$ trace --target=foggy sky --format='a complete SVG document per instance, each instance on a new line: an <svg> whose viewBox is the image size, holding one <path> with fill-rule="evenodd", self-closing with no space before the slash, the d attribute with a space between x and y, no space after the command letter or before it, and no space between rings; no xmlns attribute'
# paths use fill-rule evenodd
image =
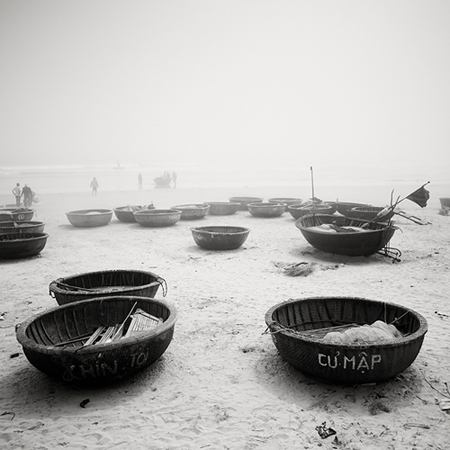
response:
<svg viewBox="0 0 450 450"><path fill-rule="evenodd" d="M450 2L429 0L324 1L280 0L141 0L51 0L0 0L0 165L130 163L149 165L153 161L184 161L218 163L232 160L247 163L252 160L289 161L293 164L356 163L398 164L404 161L419 165L431 162L449 166L450 158Z"/></svg>

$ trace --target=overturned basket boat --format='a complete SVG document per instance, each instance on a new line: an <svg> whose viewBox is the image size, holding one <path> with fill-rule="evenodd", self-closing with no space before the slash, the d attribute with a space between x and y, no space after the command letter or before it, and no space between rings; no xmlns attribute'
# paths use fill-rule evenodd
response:
<svg viewBox="0 0 450 450"><path fill-rule="evenodd" d="M322 251L335 254L351 256L369 256L379 251L388 244L394 233L397 228L391 223L387 223L371 222L358 219L351 219L346 217L321 214L311 215L300 217L294 224L299 229L306 240L314 247Z"/></svg>
<svg viewBox="0 0 450 450"><path fill-rule="evenodd" d="M353 384L376 382L391 378L408 368L415 360L421 348L428 326L424 317L411 309L395 304L360 298L326 297L320 298L292 299L274 306L267 311L265 320L275 345L283 359L301 371L310 375L340 383ZM369 325L377 321L381 321L396 326L400 337L378 343L360 344L336 344L323 341L328 332L354 326Z"/></svg>
<svg viewBox="0 0 450 450"><path fill-rule="evenodd" d="M77 302L57 307L41 313L21 323L16 329L16 337L29 361L39 370L52 377L82 384L100 384L123 379L149 366L160 358L172 340L177 314L175 307L166 301L134 296L116 296L99 298Z"/></svg>
<svg viewBox="0 0 450 450"><path fill-rule="evenodd" d="M28 233L10 232L11 233L0 234L0 259L9 259L24 258L38 255L43 250L46 245L49 234L45 233L36 233L32 232Z"/></svg>
<svg viewBox="0 0 450 450"><path fill-rule="evenodd" d="M100 271L84 273L58 279L51 282L49 286L49 294L57 301L59 305L87 299L111 296L123 295L128 296L139 296L153 298L157 293L159 286L161 286L165 297L167 290L167 285L165 280L161 277L151 272L136 270L108 270L106 271Z"/></svg>
<svg viewBox="0 0 450 450"><path fill-rule="evenodd" d="M76 227L95 227L107 225L111 221L113 213L112 209L88 209L82 210L73 211L66 213L67 218L72 225Z"/></svg>
<svg viewBox="0 0 450 450"><path fill-rule="evenodd" d="M22 222L8 221L0 221L0 234L7 234L12 232L23 233L21 234L32 233L44 233L45 224L44 222L36 221L26 221Z"/></svg>

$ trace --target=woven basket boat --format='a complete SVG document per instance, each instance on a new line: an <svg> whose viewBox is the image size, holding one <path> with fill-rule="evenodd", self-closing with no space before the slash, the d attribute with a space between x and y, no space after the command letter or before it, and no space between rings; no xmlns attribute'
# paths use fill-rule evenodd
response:
<svg viewBox="0 0 450 450"><path fill-rule="evenodd" d="M181 217L182 212L177 210L171 209L147 209L143 210L134 212L134 216L139 225L146 227L163 227L175 225L179 221Z"/></svg>
<svg viewBox="0 0 450 450"><path fill-rule="evenodd" d="M249 203L247 206L249 211L252 216L257 217L271 218L272 217L279 217L285 212L287 205L284 203L260 202L255 203Z"/></svg>
<svg viewBox="0 0 450 450"><path fill-rule="evenodd" d="M263 198L258 197L244 196L233 196L235 197L230 197L229 200L232 203L239 203L239 210L247 210L248 208L248 204L251 203L262 202Z"/></svg>
<svg viewBox="0 0 450 450"><path fill-rule="evenodd" d="M136 205L126 205L128 206L123 206L114 208L114 213L117 219L122 222L129 223L135 223L136 221L134 214L134 212L141 210L144 206Z"/></svg>
<svg viewBox="0 0 450 450"><path fill-rule="evenodd" d="M162 356L172 340L177 314L175 307L166 301L134 296L116 296L99 298L71 303L42 312L20 324L16 331L16 337L30 363L49 376L69 382L91 385L97 385L126 378L154 363ZM129 333L130 321L133 314L140 310L156 319L152 327L147 326L140 331ZM104 332L101 343L89 344L88 339L94 340L94 333L99 334L99 330Z"/></svg>
<svg viewBox="0 0 450 450"><path fill-rule="evenodd" d="M275 345L283 359L301 371L315 377L346 384L356 384L382 381L393 377L407 368L414 362L421 348L428 326L424 317L412 310L402 306L385 302L360 298L332 297L319 298L293 299L274 306L267 311L265 320ZM323 337L331 328L354 324L361 325L374 323L378 320L393 324L404 336L384 343L340 345L323 342Z"/></svg>
<svg viewBox="0 0 450 450"><path fill-rule="evenodd" d="M387 212L381 216L377 217L378 214L386 208L380 207L367 206L365 207L353 207L347 212L346 216L350 218L354 218L371 221L386 222L392 219L394 215L394 210L392 209Z"/></svg>
<svg viewBox="0 0 450 450"><path fill-rule="evenodd" d="M185 204L181 205L176 205L171 208L177 210L182 211L180 219L183 220L196 220L204 218L208 213L210 208L210 204Z"/></svg>
<svg viewBox="0 0 450 450"><path fill-rule="evenodd" d="M241 208L241 204L237 202L233 202L229 201L231 202L206 202L209 206L209 214L212 215L230 215L234 214Z"/></svg>
<svg viewBox="0 0 450 450"><path fill-rule="evenodd" d="M209 250L232 250L241 247L247 239L250 231L248 228L232 226L208 226L204 227L200 227L190 228L195 242L200 247Z"/></svg>
<svg viewBox="0 0 450 450"><path fill-rule="evenodd" d="M21 234L30 233L44 233L45 224L44 222L36 221L19 222L11 221L0 221L0 234L7 234L12 232L15 233L23 233Z"/></svg>
<svg viewBox="0 0 450 450"><path fill-rule="evenodd" d="M0 221L7 221L11 220L16 222L31 221L34 214L34 210L29 208L16 208L9 207L5 208L0 208Z"/></svg>
<svg viewBox="0 0 450 450"><path fill-rule="evenodd" d="M348 202L344 202L337 201L335 204L337 211L341 214L345 216L346 216L349 211L353 208L358 207L370 207L371 205L366 204L362 203Z"/></svg>
<svg viewBox="0 0 450 450"><path fill-rule="evenodd" d="M152 272L136 270L106 270L79 274L63 278L59 278L51 282L49 286L49 293L57 302L60 305L77 301L95 298L120 295L131 296L137 296L153 298L161 285L164 297L167 291L166 280Z"/></svg>
<svg viewBox="0 0 450 450"><path fill-rule="evenodd" d="M450 197L441 197L440 199L439 197L440 203L442 208L446 208L444 207L450 208Z"/></svg>
<svg viewBox="0 0 450 450"><path fill-rule="evenodd" d="M345 217L336 217L331 215L321 214L311 215L300 217L294 224L299 229L306 240L314 247L322 251L335 254L351 256L369 256L377 252L387 245L397 228L391 223L370 222L359 219L352 219ZM343 231L343 227L354 227L359 230L362 227L368 227L363 231L352 231L332 232L320 229L320 225L336 225L339 223L338 227Z"/></svg>
<svg viewBox="0 0 450 450"><path fill-rule="evenodd" d="M332 214L332 205L314 203L316 204L310 204L306 205L302 204L296 204L288 205L287 208L291 215L296 220L305 215L313 213L313 212L317 213Z"/></svg>
<svg viewBox="0 0 450 450"><path fill-rule="evenodd" d="M45 247L49 235L45 233L28 233L12 232L10 233L0 234L0 259L10 259L30 257L39 254Z"/></svg>
<svg viewBox="0 0 450 450"><path fill-rule="evenodd" d="M109 209L88 209L82 210L73 211L66 213L67 218L72 225L78 227L94 227L108 225L112 218L113 211Z"/></svg>
<svg viewBox="0 0 450 450"><path fill-rule="evenodd" d="M283 197L278 197L276 198L269 198L268 201L270 203L283 203L289 206L289 205L296 204L300 204L302 203L302 199L301 198Z"/></svg>

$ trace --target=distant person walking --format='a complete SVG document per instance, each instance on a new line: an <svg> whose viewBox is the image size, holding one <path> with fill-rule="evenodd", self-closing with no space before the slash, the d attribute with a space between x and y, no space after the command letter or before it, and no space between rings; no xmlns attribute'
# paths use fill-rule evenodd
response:
<svg viewBox="0 0 450 450"><path fill-rule="evenodd" d="M16 206L19 207L21 206L21 202L22 190L20 187L20 183L16 183L16 185L12 190L12 192L15 197L16 202Z"/></svg>
<svg viewBox="0 0 450 450"><path fill-rule="evenodd" d="M95 176L92 180L90 185L92 189L92 195L97 195L97 192L99 185L97 180Z"/></svg>
<svg viewBox="0 0 450 450"><path fill-rule="evenodd" d="M177 186L177 175L173 170L172 174L172 178L174 186L175 189Z"/></svg>
<svg viewBox="0 0 450 450"><path fill-rule="evenodd" d="M142 186L143 178L141 173L139 173L138 176L138 188L141 189L142 189Z"/></svg>
<svg viewBox="0 0 450 450"><path fill-rule="evenodd" d="M32 205L33 199L33 192L31 188L26 184L25 184L23 189L22 190L24 207L27 208L28 208Z"/></svg>

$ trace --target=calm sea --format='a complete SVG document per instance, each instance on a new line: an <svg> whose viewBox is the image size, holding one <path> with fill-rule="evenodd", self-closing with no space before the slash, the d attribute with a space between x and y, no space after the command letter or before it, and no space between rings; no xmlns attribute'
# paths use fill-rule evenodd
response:
<svg viewBox="0 0 450 450"><path fill-rule="evenodd" d="M179 164L170 166L158 165L143 167L136 165L124 165L119 167L112 165L74 165L19 167L0 167L0 195L11 195L11 190L18 181L22 186L26 183L40 196L51 193L65 193L90 192L90 183L93 177L97 178L101 191L129 191L136 190L138 186L138 174L141 173L143 178L143 189L154 189L154 178L162 175L165 171L177 173L177 188L229 188L235 190L239 188L276 187L290 189L295 188L302 192L303 198L311 193L314 187L316 196L320 197L322 193L331 200L329 195L336 186L348 189L363 187L369 192L371 188L385 187L384 195L394 189L400 195L405 195L430 180L429 189L434 189L437 196L450 196L450 180L441 168L428 169L412 165L398 168L389 167L339 166L316 166L312 169L308 166L298 167L280 163L278 165L268 164L254 164L245 167L227 166L214 167L195 164Z"/></svg>

